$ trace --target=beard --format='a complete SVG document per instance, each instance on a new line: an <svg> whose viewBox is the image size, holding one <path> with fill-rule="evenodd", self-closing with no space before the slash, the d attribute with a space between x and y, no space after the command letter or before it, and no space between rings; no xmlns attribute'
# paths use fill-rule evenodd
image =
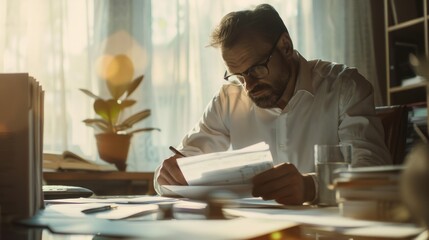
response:
<svg viewBox="0 0 429 240"><path fill-rule="evenodd" d="M273 86L266 84L259 84L253 88L251 92L248 92L248 95L251 99L258 107L263 108L271 108L276 107L278 101L281 97L283 93L283 90L275 88ZM262 91L265 93L263 95L259 95L255 96L255 94L259 92Z"/></svg>

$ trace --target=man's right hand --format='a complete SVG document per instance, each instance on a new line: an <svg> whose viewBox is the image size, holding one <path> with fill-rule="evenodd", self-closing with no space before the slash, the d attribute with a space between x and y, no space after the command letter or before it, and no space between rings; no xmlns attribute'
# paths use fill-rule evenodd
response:
<svg viewBox="0 0 429 240"><path fill-rule="evenodd" d="M157 179L159 185L188 185L177 163L177 158L181 158L182 156L176 154L176 155L164 160Z"/></svg>

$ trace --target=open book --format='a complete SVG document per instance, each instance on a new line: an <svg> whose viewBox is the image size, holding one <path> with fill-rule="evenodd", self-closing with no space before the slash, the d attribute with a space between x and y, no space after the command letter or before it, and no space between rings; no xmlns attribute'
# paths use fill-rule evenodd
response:
<svg viewBox="0 0 429 240"><path fill-rule="evenodd" d="M71 171L69 170L78 171L80 170L85 171L117 171L117 168L112 164L98 164L93 161L88 160L72 152L68 151L64 151L62 154L54 153L43 153L43 167L44 171Z"/></svg>
<svg viewBox="0 0 429 240"><path fill-rule="evenodd" d="M179 158L177 162L189 186L175 186L163 185L169 192L165 195L177 195L190 198L198 198L203 197L212 191L221 190L228 190L236 194L241 197L246 197L251 196L251 179L256 175L273 167L273 160L268 145L262 142L242 149L237 150L205 154L189 157Z"/></svg>

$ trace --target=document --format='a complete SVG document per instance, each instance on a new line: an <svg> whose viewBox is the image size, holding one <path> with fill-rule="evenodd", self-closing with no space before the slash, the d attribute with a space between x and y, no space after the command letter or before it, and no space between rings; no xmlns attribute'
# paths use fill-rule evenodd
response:
<svg viewBox="0 0 429 240"><path fill-rule="evenodd" d="M273 167L273 161L269 147L266 143L262 142L242 149L237 150L213 153L181 158L177 160L179 166L189 186L170 186L166 185L162 186L168 191L165 196L180 196L190 198L203 198L211 192L221 190L226 190L231 192L237 194L237 197L250 197L252 188L251 179L256 175Z"/></svg>
<svg viewBox="0 0 429 240"><path fill-rule="evenodd" d="M186 180L190 186L202 185L205 186L228 185L249 184L252 177L264 171L273 167L273 162L269 147L266 143L262 142L242 149L237 150L213 153L194 156L191 157L179 158L177 162Z"/></svg>
<svg viewBox="0 0 429 240"><path fill-rule="evenodd" d="M229 185L207 186L191 186L169 185L165 185L166 193L163 195L170 196L177 196L177 195L188 198L193 199L201 199L213 192L218 191L228 191L234 194L238 198L244 198L252 196L251 194L252 186L251 184L243 184L239 185Z"/></svg>
<svg viewBox="0 0 429 240"><path fill-rule="evenodd" d="M158 211L158 205L154 204L116 204L115 207L108 211L101 211L96 213L90 214L86 214L82 211L89 209L106 206L106 204L92 203L84 203L80 204L60 204L48 205L45 210L46 214L67 216L70 217L92 217L112 220L123 219L134 217L144 214L153 213Z"/></svg>

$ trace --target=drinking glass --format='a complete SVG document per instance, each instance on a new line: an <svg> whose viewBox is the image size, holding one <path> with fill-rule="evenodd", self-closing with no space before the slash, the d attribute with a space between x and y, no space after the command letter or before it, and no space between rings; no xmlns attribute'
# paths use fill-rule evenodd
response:
<svg viewBox="0 0 429 240"><path fill-rule="evenodd" d="M335 195L335 191L330 187L333 183L336 176L335 171L340 168L349 168L351 164L352 160L352 144L326 145L322 145L316 144L314 147L314 157L315 161L316 173L318 180L318 205L328 206L332 206L337 205Z"/></svg>

